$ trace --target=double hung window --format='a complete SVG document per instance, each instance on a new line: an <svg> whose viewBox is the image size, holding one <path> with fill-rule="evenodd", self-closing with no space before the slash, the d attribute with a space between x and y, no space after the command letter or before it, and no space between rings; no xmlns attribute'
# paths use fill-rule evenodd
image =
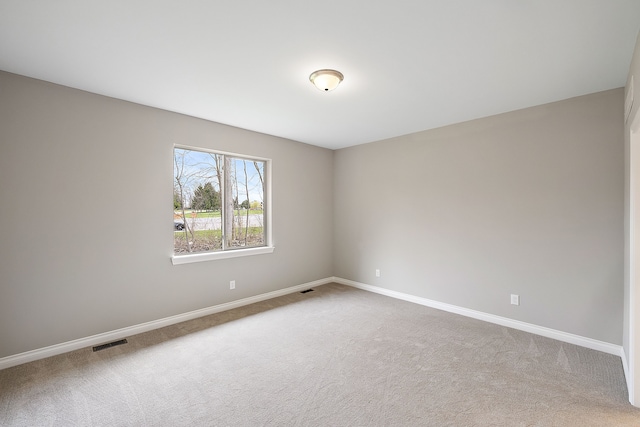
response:
<svg viewBox="0 0 640 427"><path fill-rule="evenodd" d="M271 247L269 222L270 160L234 154L180 146L175 146L173 172L174 179L173 200L174 232L174 264L199 260L222 258L266 252L257 250L229 255L228 252L249 249L267 248ZM222 256L194 257L188 258L189 255L226 253Z"/></svg>

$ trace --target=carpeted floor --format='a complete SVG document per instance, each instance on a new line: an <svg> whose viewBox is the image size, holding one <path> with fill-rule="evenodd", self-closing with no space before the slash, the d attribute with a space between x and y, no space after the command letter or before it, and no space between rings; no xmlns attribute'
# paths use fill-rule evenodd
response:
<svg viewBox="0 0 640 427"><path fill-rule="evenodd" d="M314 292L293 294L127 338L128 344L94 352L89 348L0 371L0 426L452 426L640 426L640 411L628 403L620 358L599 352L340 285L332 284L316 287Z"/></svg>

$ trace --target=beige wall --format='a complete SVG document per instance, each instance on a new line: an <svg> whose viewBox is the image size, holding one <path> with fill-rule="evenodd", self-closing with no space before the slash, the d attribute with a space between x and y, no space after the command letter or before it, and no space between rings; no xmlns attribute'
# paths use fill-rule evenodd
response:
<svg viewBox="0 0 640 427"><path fill-rule="evenodd" d="M335 221L334 270L335 276L620 345L622 341L623 267L623 90L617 89L374 143L335 151ZM510 294L520 294L521 306L510 305ZM375 278L374 269L381 269L381 277Z"/></svg>
<svg viewBox="0 0 640 427"><path fill-rule="evenodd" d="M617 344L622 344L623 266L623 89L609 91L338 151L332 151L0 72L0 221L4 231L0 244L0 358L331 276L340 277ZM274 254L176 266L171 265L172 144L176 143L273 158ZM509 305L510 293L521 295L521 307ZM228 289L229 279L238 282L235 292Z"/></svg>
<svg viewBox="0 0 640 427"><path fill-rule="evenodd" d="M332 151L83 92L11 74L0 72L0 188L2 236L0 240L0 358L6 356L239 299L332 276ZM172 244L172 150L174 142L273 159L273 233L276 250L272 254L176 266L171 265ZM236 279L237 289L230 292L228 282Z"/></svg>

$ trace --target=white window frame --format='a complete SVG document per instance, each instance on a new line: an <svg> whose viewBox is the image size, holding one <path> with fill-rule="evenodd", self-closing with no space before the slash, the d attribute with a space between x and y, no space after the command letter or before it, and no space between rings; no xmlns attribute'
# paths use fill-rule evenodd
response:
<svg viewBox="0 0 640 427"><path fill-rule="evenodd" d="M219 154L236 158L261 161L265 163L265 170L264 174L265 184L265 204L263 216L265 231L265 246L245 248L235 248L219 251L201 252L186 254L178 254L172 253L171 260L173 265L178 265L198 262L209 261L249 256L272 253L275 249L272 236L272 160L267 158L199 147L178 144L174 144L172 151L172 156L175 156L175 149L181 149ZM172 163L172 176L173 174L173 161Z"/></svg>

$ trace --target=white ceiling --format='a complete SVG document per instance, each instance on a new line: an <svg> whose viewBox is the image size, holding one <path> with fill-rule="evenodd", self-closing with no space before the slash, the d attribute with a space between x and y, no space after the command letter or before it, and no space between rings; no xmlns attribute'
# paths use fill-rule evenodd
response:
<svg viewBox="0 0 640 427"><path fill-rule="evenodd" d="M0 0L0 69L104 95L329 148L341 148L618 87L624 86L640 24L640 0L325 0L319 3L302 0L102 0ZM346 78L334 92L324 93L314 88L308 80L309 73L321 68L337 68Z"/></svg>

